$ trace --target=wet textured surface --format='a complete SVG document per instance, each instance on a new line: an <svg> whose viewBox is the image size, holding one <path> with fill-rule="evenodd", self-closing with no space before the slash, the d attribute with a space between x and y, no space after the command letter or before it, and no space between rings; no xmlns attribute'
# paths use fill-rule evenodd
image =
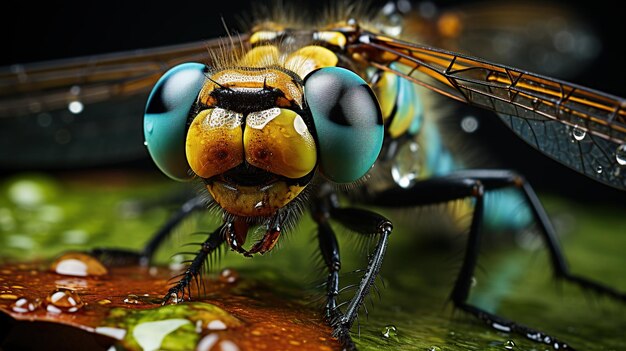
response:
<svg viewBox="0 0 626 351"><path fill-rule="evenodd" d="M253 280L223 282L214 280L207 280L201 289L202 297L196 294L195 301L161 306L162 296L167 286L167 280L177 272L164 268L145 269L137 266L112 268L106 276L92 276L77 278L59 275L50 271L44 263L3 264L0 276L1 285L11 281L11 286L0 285L1 289L11 289L11 294L5 294L0 300L0 312L10 315L15 321L3 320L4 327L8 329L9 348L20 343L15 334L19 328L27 328L32 321L57 323L76 327L95 338L110 337L109 343L116 343L130 350L190 350L203 343L203 350L210 350L208 343L219 345L224 343L236 345L237 349L328 350L337 349L337 344L329 338L330 329L324 326L316 312L310 307L296 301L294 296L272 293L273 289ZM23 344L37 347L62 349L63 345L39 344L32 340L22 340Z"/></svg>
<svg viewBox="0 0 626 351"><path fill-rule="evenodd" d="M107 349L112 342L130 349L185 349L216 350L290 349L335 350L339 348L318 313L319 293L310 288L325 280L323 272L315 262L317 255L313 227L308 217L269 254L251 259L228 253L212 271L198 291L193 287L194 302L162 307L159 302L167 290L167 281L189 255L170 255L197 249L183 244L202 241L219 224L210 215L200 215L184 224L158 254L159 268L115 267L75 253L93 247L140 248L181 200L178 185L142 174L111 173L58 178L24 176L4 181L0 186L0 277L0 345L23 345L37 341L41 335L59 335L46 341L48 347L56 342L73 349ZM543 350L547 348L518 336L494 331L460 312L454 313L447 301L460 262L464 235L434 236L426 234L429 228L437 228L428 215L416 215L412 212L388 212L396 227L382 271L385 283L379 283L380 295L372 291L373 304L367 301L368 318L363 311L352 331L360 350ZM516 235L502 233L487 235L470 300L484 308L542 330L564 340L580 350L626 350L622 332L626 327L626 305L581 292L577 287L552 281L547 257L528 233ZM626 291L626 256L622 255L626 244L625 208L605 207L600 204L579 204L541 196L553 218L573 271ZM344 260L342 286L358 281L358 274L349 273L365 264L365 255L348 233L337 228ZM406 225L409 217L422 223ZM263 233L251 233L250 242ZM349 288L341 300L348 298Z"/></svg>

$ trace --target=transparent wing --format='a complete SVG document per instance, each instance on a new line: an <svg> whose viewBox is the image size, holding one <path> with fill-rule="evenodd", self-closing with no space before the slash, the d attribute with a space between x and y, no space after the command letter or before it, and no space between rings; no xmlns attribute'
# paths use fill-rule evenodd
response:
<svg viewBox="0 0 626 351"><path fill-rule="evenodd" d="M586 67L600 52L601 44L591 28L581 17L565 6L552 3L526 3L489 1L458 6L443 11L434 21L436 35L433 42L426 42L432 46L469 54L496 62L505 62L509 65L552 76L566 77L571 76Z"/></svg>
<svg viewBox="0 0 626 351"><path fill-rule="evenodd" d="M173 46L22 65L14 65L0 69L0 167L15 168L36 168L85 166L138 159L147 155L143 144L142 120L145 103L153 85L168 68L183 62L194 62L210 63L209 50L215 50L226 45L222 39L217 39Z"/></svg>
<svg viewBox="0 0 626 351"><path fill-rule="evenodd" d="M497 112L512 130L535 147L549 156L590 177L617 188L626 189L626 173L624 155L626 139L626 100L566 82L455 53L405 42L368 32L362 32L349 49L352 56L378 68L392 72L427 88L454 99ZM399 64L409 67L408 73L404 73L393 64Z"/></svg>

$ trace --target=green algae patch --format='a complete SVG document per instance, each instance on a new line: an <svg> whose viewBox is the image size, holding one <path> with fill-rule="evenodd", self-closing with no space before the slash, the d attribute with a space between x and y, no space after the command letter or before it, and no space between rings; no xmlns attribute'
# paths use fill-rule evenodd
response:
<svg viewBox="0 0 626 351"><path fill-rule="evenodd" d="M135 310L124 308L113 308L108 317L104 322L102 326L126 330L125 337L121 342L125 348L133 350L157 350L164 349L173 351L194 349L203 336L218 330L225 330L242 326L242 322L217 306L207 303L195 302L170 305L144 310Z"/></svg>

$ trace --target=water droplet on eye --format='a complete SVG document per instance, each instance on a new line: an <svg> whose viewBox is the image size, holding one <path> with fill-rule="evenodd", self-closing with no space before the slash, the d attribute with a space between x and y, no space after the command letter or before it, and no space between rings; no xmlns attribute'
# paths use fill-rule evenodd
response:
<svg viewBox="0 0 626 351"><path fill-rule="evenodd" d="M388 325L383 328L381 333L384 338L388 338L397 336L397 328L393 325Z"/></svg>
<svg viewBox="0 0 626 351"><path fill-rule="evenodd" d="M150 135L153 131L154 127L154 125L152 121L147 121L145 125L145 129Z"/></svg>
<svg viewBox="0 0 626 351"><path fill-rule="evenodd" d="M85 305L78 293L72 290L63 288L58 288L47 296L45 302L47 306L46 309L48 312L55 313L70 312L72 313L77 311Z"/></svg>
<svg viewBox="0 0 626 351"><path fill-rule="evenodd" d="M41 304L41 300L37 298L31 299L25 297L21 297L11 304L11 310L18 313L25 313L35 311Z"/></svg>
<svg viewBox="0 0 626 351"><path fill-rule="evenodd" d="M511 340L507 340L504 344L504 348L507 350L513 350L515 346L515 343Z"/></svg>
<svg viewBox="0 0 626 351"><path fill-rule="evenodd" d="M441 351L442 349L440 347L436 346L432 346L428 348L428 351Z"/></svg>
<svg viewBox="0 0 626 351"><path fill-rule="evenodd" d="M572 131L571 133L574 140L579 141L583 140L584 139L586 135L586 131L579 127L580 126L575 126Z"/></svg>
<svg viewBox="0 0 626 351"><path fill-rule="evenodd" d="M419 146L416 142L412 141L403 144L399 149L395 157L391 170L391 172L394 182L403 188L409 188L414 184L420 174L423 161Z"/></svg>
<svg viewBox="0 0 626 351"><path fill-rule="evenodd" d="M107 274L108 272L102 263L95 258L87 254L70 252L65 254L58 258L51 264L50 269L58 274L64 275L85 277L86 276L102 276Z"/></svg>
<svg viewBox="0 0 626 351"><path fill-rule="evenodd" d="M600 165L598 165L595 170L597 174L601 174L603 171L603 167Z"/></svg>
<svg viewBox="0 0 626 351"><path fill-rule="evenodd" d="M626 166L626 142L625 144L621 144L616 150L615 156L616 158L617 163L621 166Z"/></svg>
<svg viewBox="0 0 626 351"><path fill-rule="evenodd" d="M239 278L239 274L235 270L227 268L224 268L220 273L220 274L219 278L220 282L225 283L232 284L237 282Z"/></svg>

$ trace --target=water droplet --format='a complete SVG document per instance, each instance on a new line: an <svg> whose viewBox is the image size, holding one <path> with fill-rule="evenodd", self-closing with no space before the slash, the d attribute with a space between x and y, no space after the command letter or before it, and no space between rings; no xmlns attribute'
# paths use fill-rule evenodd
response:
<svg viewBox="0 0 626 351"><path fill-rule="evenodd" d="M196 351L209 351L213 349L213 347L217 342L219 338L217 334L215 333L211 333L202 338L198 343L196 347Z"/></svg>
<svg viewBox="0 0 626 351"><path fill-rule="evenodd" d="M207 329L212 330L226 330L227 328L226 324L223 321L219 320L213 320L207 324Z"/></svg>
<svg viewBox="0 0 626 351"><path fill-rule="evenodd" d="M152 121L147 121L145 125L145 130L150 134L152 134L154 127L154 125Z"/></svg>
<svg viewBox="0 0 626 351"><path fill-rule="evenodd" d="M428 351L441 351L442 349L440 347L436 346L432 346L428 348Z"/></svg>
<svg viewBox="0 0 626 351"><path fill-rule="evenodd" d="M21 297L11 304L11 310L18 313L25 313L35 311L41 304L41 300L37 298L32 299L24 297Z"/></svg>
<svg viewBox="0 0 626 351"><path fill-rule="evenodd" d="M515 343L511 340L507 340L504 344L504 348L507 350L513 350L515 346Z"/></svg>
<svg viewBox="0 0 626 351"><path fill-rule="evenodd" d="M107 274L108 272L102 263L95 258L87 254L81 253L71 252L63 255L55 260L51 265L50 269L58 274L64 275L85 277L86 276L102 276Z"/></svg>
<svg viewBox="0 0 626 351"><path fill-rule="evenodd" d="M433 2L429 1L423 1L418 3L418 10L421 16L428 19L432 18L436 15L438 11L437 7Z"/></svg>
<svg viewBox="0 0 626 351"><path fill-rule="evenodd" d="M219 345L221 349L221 351L239 351L240 349L235 343L229 340L223 340L225 341L221 341Z"/></svg>
<svg viewBox="0 0 626 351"><path fill-rule="evenodd" d="M133 294L129 294L123 301L124 303L129 304L142 304L142 301L140 300L138 295Z"/></svg>
<svg viewBox="0 0 626 351"><path fill-rule="evenodd" d="M421 151L418 144L413 141L402 144L399 149L395 157L391 170L391 172L394 182L403 188L409 188L414 184L420 174L422 167L422 163L423 163Z"/></svg>
<svg viewBox="0 0 626 351"><path fill-rule="evenodd" d="M597 174L601 174L603 171L603 167L600 165L598 165L595 170Z"/></svg>
<svg viewBox="0 0 626 351"><path fill-rule="evenodd" d="M238 281L239 277L239 276L238 272L232 269L226 268L220 272L220 274L219 278L220 282L225 283L232 284Z"/></svg>
<svg viewBox="0 0 626 351"><path fill-rule="evenodd" d="M47 311L54 313L70 312L72 313L77 311L85 305L78 293L73 290L68 289L64 288L58 288L48 295L46 298Z"/></svg>
<svg viewBox="0 0 626 351"><path fill-rule="evenodd" d="M79 95L81 90L80 86L76 85L73 85L70 89L70 94L73 95Z"/></svg>
<svg viewBox="0 0 626 351"><path fill-rule="evenodd" d="M573 138L577 141L580 141L584 139L586 135L586 131L579 127L580 126L575 126L572 131L571 133Z"/></svg>
<svg viewBox="0 0 626 351"><path fill-rule="evenodd" d="M397 336L397 328L393 325L387 325L389 326L385 326L382 330L382 335L384 338L388 338Z"/></svg>
<svg viewBox="0 0 626 351"><path fill-rule="evenodd" d="M48 113L40 113L37 117L37 122L40 127L47 127L51 125L52 121L52 116Z"/></svg>
<svg viewBox="0 0 626 351"><path fill-rule="evenodd" d="M476 117L472 116L466 116L462 119L461 123L461 127L464 132L469 133L473 133L478 129L479 125L479 123Z"/></svg>
<svg viewBox="0 0 626 351"><path fill-rule="evenodd" d="M626 166L626 142L625 144L621 144L616 150L616 155L615 153L617 163L621 166Z"/></svg>
<svg viewBox="0 0 626 351"><path fill-rule="evenodd" d="M76 114L80 114L82 111L83 113L84 106L82 102L78 101L71 101L68 105L68 109L71 113Z"/></svg>
<svg viewBox="0 0 626 351"><path fill-rule="evenodd" d="M146 146L148 146L148 142L146 141L144 141L143 145Z"/></svg>

